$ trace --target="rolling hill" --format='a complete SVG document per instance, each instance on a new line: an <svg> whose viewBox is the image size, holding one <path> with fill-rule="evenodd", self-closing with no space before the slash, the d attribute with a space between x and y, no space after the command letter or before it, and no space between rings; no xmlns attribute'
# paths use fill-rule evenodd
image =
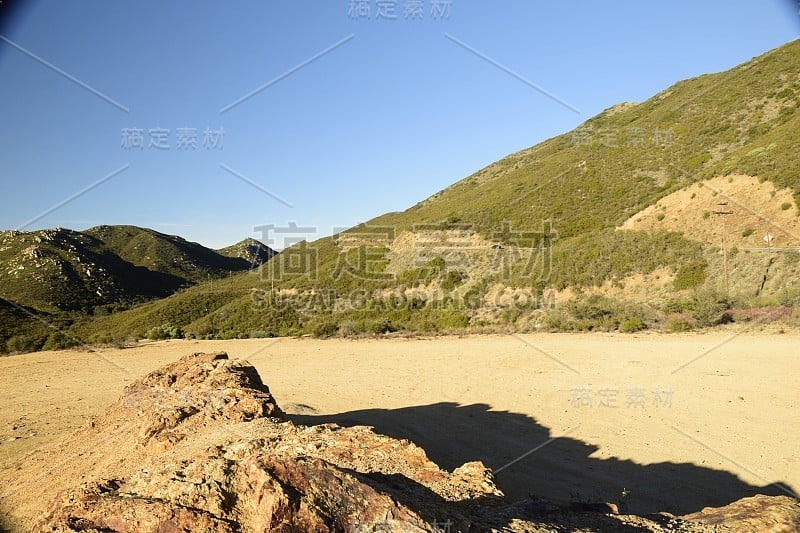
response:
<svg viewBox="0 0 800 533"><path fill-rule="evenodd" d="M166 235L149 229L132 226L98 226L87 230L83 233L102 241L104 247L125 261L138 267L143 267L151 271L173 276L182 280L196 283L225 276L233 272L243 271L251 268L251 256L231 255L227 248L216 252L197 243L189 242L178 236ZM257 253L268 255L269 248L263 245L256 247L246 240L231 247L245 253L252 248Z"/></svg>
<svg viewBox="0 0 800 533"><path fill-rule="evenodd" d="M800 194L800 41L794 41L726 71L682 81L641 103L622 103L602 112L574 130L503 158L402 212L388 213L333 237L294 245L253 271L184 289L173 296L75 325L73 332L82 338L146 334L151 328L177 327L190 336L219 338L307 333L322 335L491 327L573 329L691 328L750 317L745 310L778 308L784 317L800 304L798 219ZM117 250L133 264L149 266L126 248ZM775 238L767 245L760 240L768 233Z"/></svg>
<svg viewBox="0 0 800 533"><path fill-rule="evenodd" d="M87 315L104 315L149 300L166 297L182 288L204 281L226 277L236 273L249 270L263 258L275 254L268 247L245 241L231 247L235 253L227 255L177 237L134 226L99 226L82 232L60 228L28 232L6 231L0 233L0 325L0 340L23 336L31 338L13 340L13 347L43 345L53 329L44 324L59 324L65 327Z"/></svg>

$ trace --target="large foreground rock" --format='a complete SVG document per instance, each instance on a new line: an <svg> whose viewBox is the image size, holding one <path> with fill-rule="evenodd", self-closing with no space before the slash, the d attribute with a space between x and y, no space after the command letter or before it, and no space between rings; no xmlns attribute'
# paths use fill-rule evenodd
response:
<svg viewBox="0 0 800 533"><path fill-rule="evenodd" d="M300 426L288 421L253 367L246 362L229 360L226 354L194 354L152 373L126 388L121 399L62 442L30 455L21 466L0 479L4 521L14 530L131 532L146 531L300 532L435 531L737 531L796 531L800 518L797 502L790 498L753 497L719 509L707 509L683 519L666 515L643 517L618 515L611 504L560 505L542 500L507 503L490 470L478 462L468 463L448 473L429 460L423 450L411 443L379 435L366 427L343 428L335 425Z"/></svg>

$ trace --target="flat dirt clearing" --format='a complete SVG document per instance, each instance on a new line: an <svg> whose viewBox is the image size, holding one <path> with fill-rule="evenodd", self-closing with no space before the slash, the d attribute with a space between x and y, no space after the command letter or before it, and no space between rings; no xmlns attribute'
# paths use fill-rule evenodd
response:
<svg viewBox="0 0 800 533"><path fill-rule="evenodd" d="M24 454L74 429L118 397L125 384L190 352L224 351L253 363L283 409L297 422L374 426L378 432L416 442L442 467L452 469L469 460L481 460L496 471L499 484L512 499L534 494L555 499L622 501L630 512L667 511L682 515L709 505L722 505L755 493L780 495L800 489L800 417L800 334L737 333L734 329L687 335L550 334L365 340L265 339L222 341L164 341L121 350L47 352L0 358L0 468L7 469L24 460Z"/></svg>

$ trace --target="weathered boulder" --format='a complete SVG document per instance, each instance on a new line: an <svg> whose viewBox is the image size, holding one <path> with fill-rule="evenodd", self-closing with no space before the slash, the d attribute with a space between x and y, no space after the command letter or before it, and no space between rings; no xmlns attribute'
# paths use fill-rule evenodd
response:
<svg viewBox="0 0 800 533"><path fill-rule="evenodd" d="M698 512L682 517L685 519L704 524L715 525L725 525L736 531L756 531L766 533L791 533L800 531L800 501L787 496L770 496L759 495L745 498L720 508L706 508Z"/></svg>

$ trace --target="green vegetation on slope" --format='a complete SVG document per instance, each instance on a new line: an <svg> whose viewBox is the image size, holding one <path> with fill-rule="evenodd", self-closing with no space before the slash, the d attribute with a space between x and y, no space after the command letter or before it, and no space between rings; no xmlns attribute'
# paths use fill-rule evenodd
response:
<svg viewBox="0 0 800 533"><path fill-rule="evenodd" d="M550 220L562 238L619 225L633 214L670 193L695 182L721 174L744 173L759 176L800 193L800 166L796 148L800 139L800 76L800 41L795 41L731 70L683 81L641 104L616 106L585 122L575 130L508 156L403 212L385 215L372 222L407 229L416 224L451 220L472 224L484 235L491 235L505 219L516 228L537 229L543 220Z"/></svg>
<svg viewBox="0 0 800 533"><path fill-rule="evenodd" d="M200 282L249 269L250 261L241 257L228 256L205 247L197 243L189 242L177 236L166 235L149 229L132 226L99 226L85 230L84 234L94 237L103 243L104 247L124 260L136 266L143 267L151 271L168 274L189 282Z"/></svg>
<svg viewBox="0 0 800 533"><path fill-rule="evenodd" d="M60 228L32 232L14 231L0 231L0 300L7 308L0 315L0 352L70 344L69 333L64 339L47 341L53 333L85 320L86 316L103 316L115 313L148 300L165 297L200 281L222 278L251 269L251 259L226 256L181 238L131 226L100 226L81 232ZM241 253L272 254L271 250L243 241L238 248ZM98 336L105 339L112 336L108 333ZM42 321L30 317L39 315Z"/></svg>

